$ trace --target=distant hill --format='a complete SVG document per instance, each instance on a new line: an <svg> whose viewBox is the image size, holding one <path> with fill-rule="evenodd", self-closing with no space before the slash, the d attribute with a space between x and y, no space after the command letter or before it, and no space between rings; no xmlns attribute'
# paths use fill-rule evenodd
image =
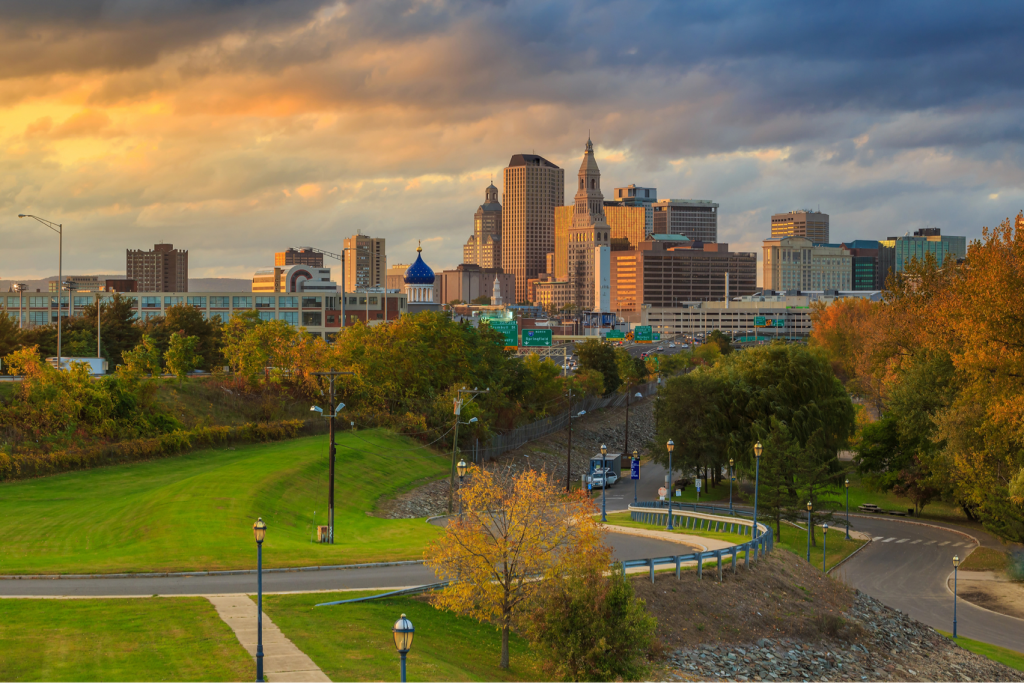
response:
<svg viewBox="0 0 1024 683"><path fill-rule="evenodd" d="M252 279L235 278L189 278L189 290L197 292L251 292ZM9 292L14 282L21 282L27 285L26 293L49 292L49 282L57 280L57 276L52 276L44 279L32 280L0 280L0 292ZM108 274L96 276L101 279L123 279L123 274Z"/></svg>

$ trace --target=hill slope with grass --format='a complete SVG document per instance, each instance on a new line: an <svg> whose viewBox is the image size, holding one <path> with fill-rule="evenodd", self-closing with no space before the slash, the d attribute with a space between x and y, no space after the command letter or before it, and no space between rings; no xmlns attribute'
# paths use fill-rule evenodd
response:
<svg viewBox="0 0 1024 683"><path fill-rule="evenodd" d="M252 524L260 515L269 526L263 554L265 567L277 567L420 559L424 545L440 530L417 519L389 520L368 515L380 501L448 473L449 459L407 438L382 430L344 432L338 435L336 490L336 545L330 546L311 542L315 525L326 521L327 477L327 436L316 436L275 443L202 450L172 458L100 468L23 481L0 483L0 517L5 520L4 542L0 546L0 574L136 572L251 568L254 558Z"/></svg>

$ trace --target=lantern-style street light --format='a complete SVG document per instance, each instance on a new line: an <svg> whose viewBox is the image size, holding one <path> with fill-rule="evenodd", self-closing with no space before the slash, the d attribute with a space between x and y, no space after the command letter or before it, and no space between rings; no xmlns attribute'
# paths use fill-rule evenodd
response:
<svg viewBox="0 0 1024 683"><path fill-rule="evenodd" d="M638 450L634 449L632 456L631 471L631 478L633 468L636 468L637 472L639 472L639 457ZM634 480L634 504L636 505L638 501L637 494L637 490L638 478Z"/></svg>
<svg viewBox="0 0 1024 683"><path fill-rule="evenodd" d="M462 515L462 506L461 491L465 474L468 469L468 466L464 458L461 458L457 465L457 469L459 480L459 489L460 493L459 500L459 514Z"/></svg>
<svg viewBox="0 0 1024 683"><path fill-rule="evenodd" d="M763 448L759 439L755 444L753 449L755 456L755 489L754 512L752 531L752 539L756 537L756 533L758 497L759 481L759 463Z"/></svg>
<svg viewBox="0 0 1024 683"><path fill-rule="evenodd" d="M957 638L957 619L956 615L957 597L957 572L960 561L958 555L955 555L953 559L954 575L954 604L953 627L953 637Z"/></svg>
<svg viewBox="0 0 1024 683"><path fill-rule="evenodd" d="M258 637L256 659L256 680L261 683L264 681L263 666L262 627L262 544L265 538L266 531L267 527L261 518L259 518L253 526L254 535L257 545L258 567L258 603L257 626Z"/></svg>
<svg viewBox="0 0 1024 683"><path fill-rule="evenodd" d="M807 507L807 511L808 515L807 518L808 522L807 537L807 561L810 562L810 546L811 540L812 518L811 514L812 512L812 502L808 500Z"/></svg>
<svg viewBox="0 0 1024 683"><path fill-rule="evenodd" d="M406 656L412 646L414 635L414 626L404 613L403 613L393 627L393 636L396 647L400 655L401 667L401 682L406 683Z"/></svg>
<svg viewBox="0 0 1024 683"><path fill-rule="evenodd" d="M827 572L827 563L826 559L827 551L827 536L828 526L827 522L823 524L823 572Z"/></svg>
<svg viewBox="0 0 1024 683"><path fill-rule="evenodd" d="M669 531L673 530L672 509L673 480L672 473L672 455L674 448L674 442L670 439L666 445L669 457L668 480L668 521L667 528Z"/></svg>
<svg viewBox="0 0 1024 683"><path fill-rule="evenodd" d="M733 491L734 469L734 459L730 457L729 464L730 490L729 497L729 504L730 512L734 511L733 510L733 496L732 498Z"/></svg>
<svg viewBox="0 0 1024 683"><path fill-rule="evenodd" d="M607 522L606 513L606 491L608 484L608 476L606 456L607 454L607 446L603 443L601 447L602 461L602 522Z"/></svg>
<svg viewBox="0 0 1024 683"><path fill-rule="evenodd" d="M849 479L846 479L844 483L846 495L846 540L850 540L849 530L850 526L849 519L849 486L850 484Z"/></svg>

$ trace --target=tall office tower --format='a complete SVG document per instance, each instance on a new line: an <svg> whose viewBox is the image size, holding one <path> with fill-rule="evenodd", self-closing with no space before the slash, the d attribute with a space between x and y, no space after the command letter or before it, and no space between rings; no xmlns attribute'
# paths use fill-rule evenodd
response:
<svg viewBox="0 0 1024 683"><path fill-rule="evenodd" d="M315 251L310 247L301 247L298 249L290 248L283 252L275 252L275 266L284 266L303 265L318 268L323 268L323 254Z"/></svg>
<svg viewBox="0 0 1024 683"><path fill-rule="evenodd" d="M657 201L657 188L638 187L634 184L624 187L614 188L614 201L624 206L642 206L645 211L645 238L653 234L653 227L654 205Z"/></svg>
<svg viewBox="0 0 1024 683"><path fill-rule="evenodd" d="M525 301L527 297L527 280L534 278L546 268L546 254L554 250L554 208L564 205L564 170L540 156L531 154L516 154L504 170L504 196L501 231L501 266L505 272L515 275L514 303ZM514 293L503 291L503 297L511 302Z"/></svg>
<svg viewBox="0 0 1024 683"><path fill-rule="evenodd" d="M345 265L345 274L344 291L353 292L371 287L385 287L385 239L366 236L360 233L344 240L344 246L348 251L344 251Z"/></svg>
<svg viewBox="0 0 1024 683"><path fill-rule="evenodd" d="M569 235L573 225L575 205L571 204L554 208L554 218L555 230L553 255L551 259L552 265L548 272L560 280L568 280L568 249Z"/></svg>
<svg viewBox="0 0 1024 683"><path fill-rule="evenodd" d="M653 234L672 235L682 235L695 242L717 242L717 220L719 204L709 200L679 199L668 199L656 202L653 206Z"/></svg>
<svg viewBox="0 0 1024 683"><path fill-rule="evenodd" d="M796 290L841 290L848 291L852 289L853 270L850 250L840 245L816 244L804 237L773 237L763 241L763 289L783 291Z"/></svg>
<svg viewBox="0 0 1024 683"><path fill-rule="evenodd" d="M923 261L929 253L939 265L943 264L948 257L955 261L966 258L966 236L942 236L940 228L923 228L915 231L912 236L908 234L901 237L891 237L880 241L879 266L883 287L888 274L904 272L914 259Z"/></svg>
<svg viewBox="0 0 1024 683"><path fill-rule="evenodd" d="M854 240L840 245L850 251L852 262L852 291L872 291L884 289L884 281L886 274L881 271L880 255L881 245L878 241L870 240Z"/></svg>
<svg viewBox="0 0 1024 683"><path fill-rule="evenodd" d="M188 292L188 251L175 249L172 244L156 244L153 250L148 251L138 250L126 250L126 279L137 281L138 292Z"/></svg>
<svg viewBox="0 0 1024 683"><path fill-rule="evenodd" d="M803 237L814 243L829 243L829 215L819 211L805 210L797 210L786 213L771 215L771 237Z"/></svg>
<svg viewBox="0 0 1024 683"><path fill-rule="evenodd" d="M568 278L573 303L580 311L610 311L610 248L611 230L604 213L604 200L600 185L600 172L595 160L592 141L588 137L582 162L578 174L578 187L574 198L573 223L569 233L567 256L568 264Z"/></svg>
<svg viewBox="0 0 1024 683"><path fill-rule="evenodd" d="M604 209L606 220L611 230L612 239L624 238L628 241L630 248L637 248L640 242L646 240L651 233L647 231L646 209L641 206L629 205L617 202L604 202Z"/></svg>
<svg viewBox="0 0 1024 683"><path fill-rule="evenodd" d="M474 216L474 232L463 247L463 263L479 265L483 268L501 267L501 217L502 207L498 200L498 191L492 182L485 190L485 203L479 206Z"/></svg>

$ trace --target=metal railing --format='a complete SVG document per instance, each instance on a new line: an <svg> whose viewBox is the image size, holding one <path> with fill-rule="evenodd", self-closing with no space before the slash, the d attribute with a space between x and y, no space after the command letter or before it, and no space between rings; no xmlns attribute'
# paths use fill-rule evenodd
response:
<svg viewBox="0 0 1024 683"><path fill-rule="evenodd" d="M629 568L648 567L653 584L656 566L674 565L677 579L679 579L683 563L696 562L697 578L703 578L703 567L706 560L716 560L719 582L723 579L724 566L726 558L731 558L731 570L734 575L737 570L737 563L740 553L744 556L745 567L749 569L751 558L758 561L774 549L772 528L758 522L756 529L761 533L749 541L726 548L664 557L625 561L621 564L623 573ZM673 503L672 516L682 520L683 528L693 528L699 524L702 530L706 523L710 531L710 523L715 523L717 530L727 531L730 526L734 530L739 526L753 527L754 521L739 518L752 514L734 511L728 516L698 513L676 508L678 503ZM667 523L668 516L667 501L649 501L629 506L632 521L655 524ZM686 504L690 507L715 507Z"/></svg>

